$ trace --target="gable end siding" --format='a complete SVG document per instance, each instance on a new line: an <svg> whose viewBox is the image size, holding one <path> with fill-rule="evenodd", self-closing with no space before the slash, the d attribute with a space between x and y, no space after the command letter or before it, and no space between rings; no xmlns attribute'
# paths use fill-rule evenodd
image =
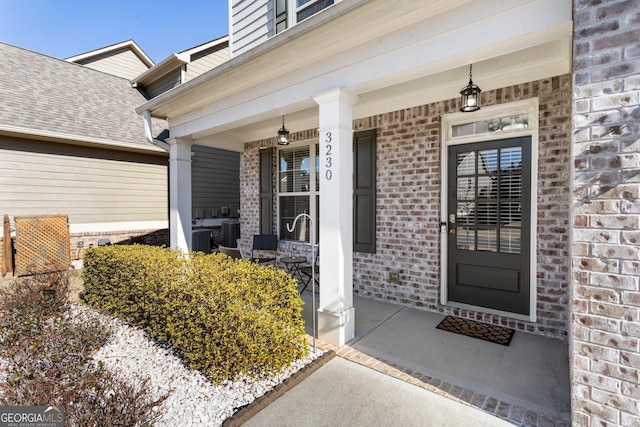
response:
<svg viewBox="0 0 640 427"><path fill-rule="evenodd" d="M125 78L131 80L149 69L128 47L123 48L81 61L75 61L79 64L109 74Z"/></svg>
<svg viewBox="0 0 640 427"><path fill-rule="evenodd" d="M215 46L197 54L192 55L191 62L187 64L186 81L190 80L212 69L229 60L229 50L228 45L223 46L225 47Z"/></svg>

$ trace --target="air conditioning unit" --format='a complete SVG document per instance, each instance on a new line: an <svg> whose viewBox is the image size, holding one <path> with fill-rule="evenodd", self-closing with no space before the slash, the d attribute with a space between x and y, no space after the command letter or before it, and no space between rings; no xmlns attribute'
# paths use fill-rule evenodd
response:
<svg viewBox="0 0 640 427"><path fill-rule="evenodd" d="M207 253L211 253L211 246L210 231L207 229L203 229L199 230L192 230L192 250Z"/></svg>

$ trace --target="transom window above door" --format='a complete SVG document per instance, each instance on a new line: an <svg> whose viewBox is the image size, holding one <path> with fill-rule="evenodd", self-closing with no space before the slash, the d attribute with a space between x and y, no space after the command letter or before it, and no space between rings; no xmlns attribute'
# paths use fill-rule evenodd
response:
<svg viewBox="0 0 640 427"><path fill-rule="evenodd" d="M529 114L525 113L523 114L511 115L461 124L453 125L451 135L453 138L458 137L488 133L515 131L519 131L529 127Z"/></svg>

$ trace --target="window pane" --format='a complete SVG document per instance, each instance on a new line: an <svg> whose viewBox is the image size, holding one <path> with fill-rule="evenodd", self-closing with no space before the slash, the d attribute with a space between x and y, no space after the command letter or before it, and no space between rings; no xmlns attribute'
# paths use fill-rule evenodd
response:
<svg viewBox="0 0 640 427"><path fill-rule="evenodd" d="M522 194L522 180L521 175L504 175L500 177L500 199L517 199L521 198Z"/></svg>
<svg viewBox="0 0 640 427"><path fill-rule="evenodd" d="M498 224L498 203L494 202L480 203L478 203L477 222L479 224Z"/></svg>
<svg viewBox="0 0 640 427"><path fill-rule="evenodd" d="M512 253L517 254L521 253L521 229L510 229L502 228L500 231L500 253Z"/></svg>
<svg viewBox="0 0 640 427"><path fill-rule="evenodd" d="M528 114L523 114L511 116L506 116L493 119L461 124L452 126L452 137L457 137L478 134L486 133L511 131L523 129L528 127Z"/></svg>
<svg viewBox="0 0 640 427"><path fill-rule="evenodd" d="M457 210L456 214L457 218L457 223L462 224L475 224L475 206L476 206L474 202L457 202Z"/></svg>
<svg viewBox="0 0 640 427"><path fill-rule="evenodd" d="M497 171L498 157L498 152L497 148L492 150L484 150L479 152L478 174L483 175L491 175Z"/></svg>
<svg viewBox="0 0 640 427"><path fill-rule="evenodd" d="M478 199L493 199L497 198L497 187L495 178L491 176L478 176Z"/></svg>
<svg viewBox="0 0 640 427"><path fill-rule="evenodd" d="M475 127L473 123L468 123L470 124L466 124L453 126L452 131L452 136L455 137L460 136L471 135L475 133Z"/></svg>
<svg viewBox="0 0 640 427"><path fill-rule="evenodd" d="M464 153L459 153L457 160L457 176L470 175L475 175L475 152L466 152Z"/></svg>
<svg viewBox="0 0 640 427"><path fill-rule="evenodd" d="M279 174L280 186L280 192L309 192L310 165L309 146L284 150L280 150Z"/></svg>
<svg viewBox="0 0 640 427"><path fill-rule="evenodd" d="M292 192L293 190L293 172L282 172L279 174L280 178L280 192Z"/></svg>
<svg viewBox="0 0 640 427"><path fill-rule="evenodd" d="M466 250L475 250L475 230L472 228L461 227L459 225L456 229L456 245L457 249Z"/></svg>
<svg viewBox="0 0 640 427"><path fill-rule="evenodd" d="M315 14L325 8L333 4L335 0L318 0L314 1L310 0L298 0L298 6L300 6L308 3L310 5L302 9L297 12L297 21L299 22Z"/></svg>
<svg viewBox="0 0 640 427"><path fill-rule="evenodd" d="M521 217L522 215L520 202L513 203L501 203L500 208L500 219L501 225L512 227L521 227Z"/></svg>
<svg viewBox="0 0 640 427"><path fill-rule="evenodd" d="M474 177L464 177L462 178L457 178L457 200L475 200L475 181Z"/></svg>
<svg viewBox="0 0 640 427"><path fill-rule="evenodd" d="M296 171L294 175L295 175L294 180L295 186L293 191L298 192L309 192L309 175L308 171Z"/></svg>
<svg viewBox="0 0 640 427"><path fill-rule="evenodd" d="M298 221L295 228L292 232L288 231L287 224L291 227L297 215L301 213L309 213L310 209L308 196L286 196L280 198L280 235L281 239L310 241L310 222L307 217L301 217Z"/></svg>
<svg viewBox="0 0 640 427"><path fill-rule="evenodd" d="M477 229L477 250L488 251L493 252L497 252L497 229L493 228L487 229Z"/></svg>
<svg viewBox="0 0 640 427"><path fill-rule="evenodd" d="M522 147L509 147L511 148L500 149L500 168L501 172L520 172L522 168Z"/></svg>

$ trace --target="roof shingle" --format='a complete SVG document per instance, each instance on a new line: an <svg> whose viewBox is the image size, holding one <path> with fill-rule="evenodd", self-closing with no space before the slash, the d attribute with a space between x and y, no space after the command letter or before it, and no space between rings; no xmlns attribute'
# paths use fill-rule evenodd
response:
<svg viewBox="0 0 640 427"><path fill-rule="evenodd" d="M143 120L134 109L146 101L143 95L131 85L127 79L117 77L71 63L0 42L0 125L29 129L35 131L60 133L74 136L81 140L85 138L97 138L144 149L157 149L144 138ZM153 119L153 134L159 136L167 126L166 121Z"/></svg>

